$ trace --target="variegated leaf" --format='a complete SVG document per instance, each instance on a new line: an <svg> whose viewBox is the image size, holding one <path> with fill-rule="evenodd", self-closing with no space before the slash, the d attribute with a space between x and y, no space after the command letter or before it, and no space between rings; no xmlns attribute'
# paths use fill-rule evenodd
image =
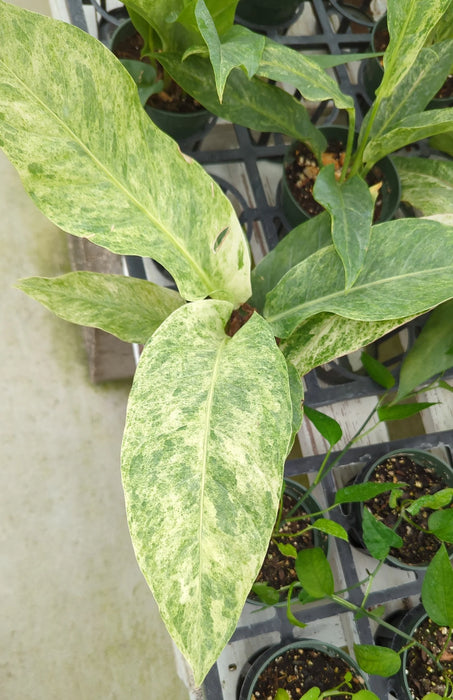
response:
<svg viewBox="0 0 453 700"><path fill-rule="evenodd" d="M317 366L359 349L379 338L410 319L411 317L392 320L371 322L363 321L358 321L327 313L322 313L312 317L305 321L286 339L281 342L279 347L286 357L297 369L301 377Z"/></svg>
<svg viewBox="0 0 453 700"><path fill-rule="evenodd" d="M426 158L394 156L393 160L397 168L401 183L402 191L401 199L409 203L426 216L442 213L453 213L453 161Z"/></svg>
<svg viewBox="0 0 453 700"><path fill-rule="evenodd" d="M100 328L127 342L145 343L151 336L159 325L177 308L185 302L177 292L141 279L86 271L77 271L54 278L34 277L21 280L17 285L21 290L41 303L58 316L73 323Z"/></svg>
<svg viewBox="0 0 453 700"><path fill-rule="evenodd" d="M231 203L199 164L184 157L175 142L155 127L141 106L135 84L117 59L97 40L76 27L0 2L0 144L19 172L27 190L46 216L70 233L85 237L115 252L153 257L169 270L185 299L195 299L211 295L239 303L250 296L248 245ZM226 231L220 246L216 240Z"/></svg>
<svg viewBox="0 0 453 700"><path fill-rule="evenodd" d="M206 300L183 306L161 325L146 346L139 363L130 396L123 447L122 468L129 524L138 561L159 605L161 614L173 638L194 669L196 682L200 683L234 631L244 603L262 563L276 517L282 482L283 466L292 435L292 407L287 368L268 324L257 313L231 338L225 335L224 328L233 307L227 302Z"/></svg>
<svg viewBox="0 0 453 700"><path fill-rule="evenodd" d="M286 338L306 319L323 311L327 311L359 321L381 321L419 314L453 297L453 227L425 219L402 219L373 226L370 245L361 271L353 287L345 291L343 266L333 246L323 248L290 270L267 296L264 315L271 324L276 336Z"/></svg>

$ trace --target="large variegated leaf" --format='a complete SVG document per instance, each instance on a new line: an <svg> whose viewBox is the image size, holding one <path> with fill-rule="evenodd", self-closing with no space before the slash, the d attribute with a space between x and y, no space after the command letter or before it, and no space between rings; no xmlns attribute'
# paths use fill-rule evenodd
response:
<svg viewBox="0 0 453 700"><path fill-rule="evenodd" d="M356 175L343 182L337 182L334 165L328 165L320 170L316 180L313 192L315 198L331 215L331 233L335 248L343 263L345 272L346 288L350 288L355 282L363 264L370 240L373 215L374 203L367 184L360 176Z"/></svg>
<svg viewBox="0 0 453 700"><path fill-rule="evenodd" d="M384 56L384 78L376 94L380 96L389 95L402 78L410 69L420 51L425 45L432 30L451 4L451 0L426 0L422 2L418 0L393 0L388 2L387 15L387 21L390 37L390 41Z"/></svg>
<svg viewBox="0 0 453 700"><path fill-rule="evenodd" d="M298 89L305 98L312 101L333 100L338 108L353 109L353 100L351 96L342 93L336 81L330 76L316 62L309 57L284 45L267 38L265 48L257 74L263 77L288 83Z"/></svg>
<svg viewBox="0 0 453 700"><path fill-rule="evenodd" d="M163 53L158 56L160 62L178 84L187 92L193 96L207 109L220 117L255 130L283 133L297 139L303 138L311 146L313 151L319 155L325 147L326 139L312 123L305 107L292 96L280 88L257 78L249 79L242 69L233 69L225 86L222 103L218 100L213 72L209 59L196 55L190 55L183 61L178 53Z"/></svg>
<svg viewBox="0 0 453 700"><path fill-rule="evenodd" d="M406 318L371 322L354 320L328 313L320 313L301 323L289 337L281 342L279 347L286 357L296 368L301 377L314 368L336 358L355 351L374 341L410 319Z"/></svg>
<svg viewBox="0 0 453 700"><path fill-rule="evenodd" d="M265 296L291 268L321 248L332 244L330 216L326 211L301 224L288 233L255 267L252 271L252 287L253 293L249 303L261 312L264 310Z"/></svg>
<svg viewBox="0 0 453 700"><path fill-rule="evenodd" d="M410 115L393 125L390 131L370 139L364 151L363 158L368 168L385 156L415 141L453 130L453 108L443 108Z"/></svg>
<svg viewBox="0 0 453 700"><path fill-rule="evenodd" d="M73 323L100 328L127 342L145 343L164 320L184 302L178 293L142 279L85 271L77 271L54 278L33 277L22 280L16 285L23 291L41 303L58 316Z"/></svg>
<svg viewBox="0 0 453 700"><path fill-rule="evenodd" d="M171 272L183 296L190 299L212 295L239 303L250 296L248 246L232 206L220 189L197 163L184 158L175 142L155 127L141 106L134 83L120 63L100 42L75 27L1 2L0 7L0 143L20 174L26 188L36 203L49 218L68 232L89 238L94 242L115 252L153 257ZM216 245L221 233L222 245Z"/></svg>
<svg viewBox="0 0 453 700"><path fill-rule="evenodd" d="M453 129L452 131L446 132L440 135L436 135L430 139L430 146L446 153L453 157Z"/></svg>
<svg viewBox="0 0 453 700"><path fill-rule="evenodd" d="M401 199L407 202L427 216L442 213L453 213L453 162L451 161L428 158L410 158L395 156L393 160L397 168L401 183L402 191Z"/></svg>
<svg viewBox="0 0 453 700"><path fill-rule="evenodd" d="M344 280L344 268L332 245L320 250L290 270L267 296L264 314L273 327L276 336L285 338L289 336L302 321L318 313L326 311L357 320L379 321L419 314L453 297L453 227L425 219L403 219L373 226L370 245L361 271L353 287L345 291Z"/></svg>
<svg viewBox="0 0 453 700"><path fill-rule="evenodd" d="M122 468L129 524L138 561L159 605L161 614L173 638L193 667L197 684L201 682L234 631L245 600L264 557L275 519L281 490L283 466L292 435L292 406L286 362L275 342L271 329L257 313L231 338L225 335L224 328L233 307L227 302L205 300L184 306L163 323L146 346L139 363L130 396L123 447Z"/></svg>

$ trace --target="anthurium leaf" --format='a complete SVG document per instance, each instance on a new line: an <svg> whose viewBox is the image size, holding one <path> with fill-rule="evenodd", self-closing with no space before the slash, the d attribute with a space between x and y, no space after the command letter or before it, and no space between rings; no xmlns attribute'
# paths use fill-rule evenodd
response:
<svg viewBox="0 0 453 700"><path fill-rule="evenodd" d="M382 56L382 52L376 53L362 53L332 54L328 54L310 55L310 59L321 68L326 69L346 64L350 62L361 61L372 58Z"/></svg>
<svg viewBox="0 0 453 700"><path fill-rule="evenodd" d="M434 136L430 140L430 146L435 149L437 149L446 153L453 157L453 131L449 131L439 135Z"/></svg>
<svg viewBox="0 0 453 700"><path fill-rule="evenodd" d="M206 8L213 20L216 30L220 36L233 26L235 11L238 0L205 0L205 4ZM192 0L187 3L177 19L178 23L191 28L199 32L199 28L196 16L196 9L198 4L198 0ZM152 17L153 11L153 7L150 8L146 0L137 0ZM164 5L166 0L160 0Z"/></svg>
<svg viewBox="0 0 453 700"><path fill-rule="evenodd" d="M320 153L325 145L325 138L311 122L309 114L305 107L292 96L280 88L255 77L251 79L240 69L233 69L225 86L222 103L218 99L213 71L209 59L196 55L191 55L182 62L181 55L175 52L166 52L159 55L159 61L178 84L211 112L224 119L260 131L273 131L288 135L299 140L301 133L316 153Z"/></svg>
<svg viewBox="0 0 453 700"><path fill-rule="evenodd" d="M286 363L266 322L256 313L231 339L223 332L233 307L228 302L205 300L184 305L162 324L145 347L138 365L129 400L122 454L122 473L130 531L139 564L159 606L162 617L171 635L194 669L196 683L200 684L233 632L248 594L255 580L267 549L277 514L282 482L283 467L291 436L292 410Z"/></svg>
<svg viewBox="0 0 453 700"><path fill-rule="evenodd" d="M360 176L356 175L343 182L336 181L335 168L333 164L323 167L316 178L313 194L315 198L331 214L331 233L335 248L343 263L346 281L347 290L354 284L362 267L370 240L374 203L367 184Z"/></svg>
<svg viewBox="0 0 453 700"><path fill-rule="evenodd" d="M134 82L114 55L97 40L74 26L1 2L0 21L4 33L0 48L0 141L6 154L18 170L26 189L43 213L67 232L86 237L97 244L119 253L153 257L172 274L183 297L189 299L203 298L208 295L229 299L236 305L250 296L248 245L231 203L200 165L184 157L176 143L157 128L142 109ZM226 229L228 233L221 247L215 249L215 240Z"/></svg>
<svg viewBox="0 0 453 700"><path fill-rule="evenodd" d="M428 216L439 213L453 213L453 162L431 158L393 156L392 159L398 171L402 188L402 200L409 203L424 215Z"/></svg>
<svg viewBox="0 0 453 700"><path fill-rule="evenodd" d="M445 510L439 510L431 514L428 521L428 528L434 533L438 539L449 543L453 543L453 508L449 508Z"/></svg>
<svg viewBox="0 0 453 700"><path fill-rule="evenodd" d="M337 108L353 109L353 99L348 95L342 93L336 80L334 79L310 57L282 44L267 38L257 75L277 81L288 83L300 91L304 98L312 101L333 100Z"/></svg>
<svg viewBox="0 0 453 700"><path fill-rule="evenodd" d="M380 406L377 410L378 417L382 421L401 420L417 414L435 404L435 402L421 402L417 403L396 404Z"/></svg>
<svg viewBox="0 0 453 700"><path fill-rule="evenodd" d="M387 557L391 547L401 547L403 544L401 537L383 523L375 518L370 512L368 508L364 508L362 515L362 532L365 545L371 555L379 560L383 559Z"/></svg>
<svg viewBox="0 0 453 700"><path fill-rule="evenodd" d="M357 350L389 332L411 318L395 320L371 322L358 321L327 313L320 313L301 323L291 335L280 343L280 348L287 358L297 369L300 376L304 375L314 368L335 358Z"/></svg>
<svg viewBox="0 0 453 700"><path fill-rule="evenodd" d="M65 274L55 278L33 277L19 281L16 286L27 294L41 303L58 316L73 323L100 328L127 342L145 343L159 326L173 311L184 303L180 295L171 290L141 279L86 271L79 271Z"/></svg>
<svg viewBox="0 0 453 700"><path fill-rule="evenodd" d="M387 647L383 647L378 645L372 645L354 644L354 651L357 662L362 669L367 673L387 677L391 676L397 673L401 665L401 660L399 654L395 651Z"/></svg>
<svg viewBox="0 0 453 700"><path fill-rule="evenodd" d="M321 518L319 518L311 524L312 529L318 530L332 536L348 541L348 536L346 531L343 526L336 522L332 520Z"/></svg>
<svg viewBox="0 0 453 700"><path fill-rule="evenodd" d="M141 104L144 106L151 95L160 92L163 88L164 84L162 80L157 81L156 71L154 67L150 64L140 61L128 59L120 59L121 64L123 65L134 80L137 86L139 96Z"/></svg>
<svg viewBox="0 0 453 700"><path fill-rule="evenodd" d="M330 596L334 593L334 581L332 571L329 563L323 550L318 547L305 549L298 552L295 567L298 578L305 591L314 599L319 599Z"/></svg>
<svg viewBox="0 0 453 700"><path fill-rule="evenodd" d="M220 103L222 102L225 83L232 69L236 67L243 67L250 79L256 73L264 48L265 40L264 36L250 31L239 25L232 26L220 39L214 22L203 0L198 0L195 11L195 15L200 32L208 48L211 63L214 71L217 92Z"/></svg>
<svg viewBox="0 0 453 700"><path fill-rule="evenodd" d="M370 244L360 273L353 287L348 290L344 290L344 268L332 245L323 248L291 269L267 295L264 314L272 326L277 337L284 338L289 336L303 320L322 311L327 311L358 320L378 321L421 313L453 296L453 227L432 220L420 219L402 219L373 226Z"/></svg>
<svg viewBox="0 0 453 700"><path fill-rule="evenodd" d="M410 514L415 515L419 513L422 508L429 508L435 510L442 508L450 504L453 499L453 488L445 488L433 494L427 494L418 498L407 507L407 510Z"/></svg>
<svg viewBox="0 0 453 700"><path fill-rule="evenodd" d="M453 598L451 594L453 587L453 569L444 544L443 543L431 561L427 569L422 586L422 602L425 609L430 618L438 625L442 626L453 627Z"/></svg>
<svg viewBox="0 0 453 700"><path fill-rule="evenodd" d="M452 130L453 126L453 108L442 108L409 115L393 124L390 130L370 139L364 151L363 158L369 167L385 156L413 142Z"/></svg>
<svg viewBox="0 0 453 700"><path fill-rule="evenodd" d="M338 490L335 495L335 504L358 502L363 502L375 497L376 496L400 487L401 483L379 483L370 481L344 487Z"/></svg>
<svg viewBox="0 0 453 700"><path fill-rule="evenodd" d="M395 383L395 380L391 372L388 370L386 366L364 351L361 355L361 361L367 373L374 381L385 389L389 389L393 387Z"/></svg>
<svg viewBox="0 0 453 700"><path fill-rule="evenodd" d="M342 437L343 433L340 425L336 420L317 410L305 405L304 408L304 412L306 417L316 428L321 435L328 441L331 446L335 445Z"/></svg>
<svg viewBox="0 0 453 700"><path fill-rule="evenodd" d="M265 296L293 266L305 259L320 249L332 243L330 216L327 212L323 212L317 216L311 218L290 231L252 270L252 296L249 303L261 312L264 308Z"/></svg>
<svg viewBox="0 0 453 700"><path fill-rule="evenodd" d="M278 591L274 588L270 586L265 582L255 582L252 587L252 591L259 597L260 601L267 605L276 605L280 600L280 595Z"/></svg>

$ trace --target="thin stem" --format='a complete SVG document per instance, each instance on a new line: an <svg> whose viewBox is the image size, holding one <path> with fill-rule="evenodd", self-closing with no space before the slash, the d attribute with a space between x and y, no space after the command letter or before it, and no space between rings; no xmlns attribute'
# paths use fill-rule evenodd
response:
<svg viewBox="0 0 453 700"><path fill-rule="evenodd" d="M355 109L353 108L348 110L348 134L347 143L343 165L341 173L340 182L344 182L347 176L353 148L354 143L355 127L356 120Z"/></svg>

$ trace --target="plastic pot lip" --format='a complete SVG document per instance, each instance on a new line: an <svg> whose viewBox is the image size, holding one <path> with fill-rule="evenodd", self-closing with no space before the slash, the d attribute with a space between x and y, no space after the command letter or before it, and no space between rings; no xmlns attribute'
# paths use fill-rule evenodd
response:
<svg viewBox="0 0 453 700"><path fill-rule="evenodd" d="M251 700L252 693L257 679L262 672L272 660L289 650L296 648L305 648L314 649L325 653L332 658L340 658L350 665L353 671L362 677L364 681L364 690L369 688L366 677L359 667L354 659L342 649L331 644L310 638L303 638L287 643L283 642L272 646L264 650L252 663L244 677L237 700Z"/></svg>
<svg viewBox="0 0 453 700"><path fill-rule="evenodd" d="M353 483L366 483L371 475L378 465L385 461L389 458L398 455L407 456L423 466L433 466L440 471L445 479L448 475L447 483L453 487L453 470L448 464L429 452L423 450L402 448L385 453L370 464L366 465L357 476ZM425 571L430 563L414 565L407 564L392 556L387 556L385 562L397 568L409 571ZM356 504L359 515L360 521L362 520L364 503ZM453 545L447 549L451 559L453 555Z"/></svg>
<svg viewBox="0 0 453 700"><path fill-rule="evenodd" d="M288 477L284 477L284 481L288 487L288 492L291 496L296 493L300 496L307 492L307 488L298 482ZM320 546L328 557L330 539L327 535L323 545L322 536L318 531L314 530L313 532L314 540L314 546ZM321 510L321 507L312 495L309 495L306 500L307 504L310 508L310 512L312 511L317 512ZM247 603L255 607L263 607L264 603L262 601L248 597L246 600ZM297 602L298 598L294 597L292 601Z"/></svg>
<svg viewBox="0 0 453 700"><path fill-rule="evenodd" d="M412 636L418 627L428 616L421 603L420 603L405 614L399 626L401 630ZM402 690L406 696L400 700L412 700L412 694L410 690L406 671L407 665L407 656L410 649L405 649L401 655L401 668L393 678L395 680L391 684L398 693ZM404 643L402 639L396 633L391 647L395 650L399 650ZM401 639L401 645L399 643Z"/></svg>
<svg viewBox="0 0 453 700"><path fill-rule="evenodd" d="M355 23L369 28L373 27L375 23L373 19L367 17L365 13L361 12L358 8L354 8L353 6L348 6L346 2L346 7L340 4L339 0L331 0L331 3L336 10L344 17Z"/></svg>

